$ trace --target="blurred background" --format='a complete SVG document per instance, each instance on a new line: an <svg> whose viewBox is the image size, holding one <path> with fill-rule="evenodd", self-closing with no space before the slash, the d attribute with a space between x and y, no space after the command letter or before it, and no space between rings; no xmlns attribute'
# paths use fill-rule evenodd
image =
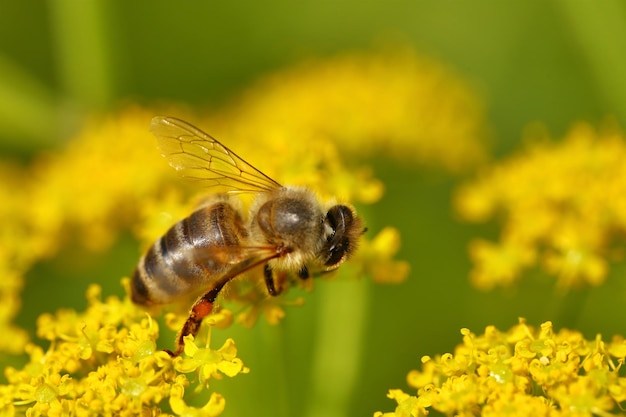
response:
<svg viewBox="0 0 626 417"><path fill-rule="evenodd" d="M352 51L367 51L381 44L398 44L436 60L466 82L485 104L490 152L499 158L517 149L526 126L540 121L556 137L562 136L576 120L600 124L609 116L626 125L626 5L616 0L594 4L581 0L506 2L483 0L470 2L409 0L288 2L271 0L246 4L210 1L98 1L60 0L35 3L7 0L0 3L0 150L4 159L27 163L41 152L63 148L90 115L112 112L129 103L152 105L175 102L203 111L226 104L260 77L310 58L322 58ZM624 301L624 284L614 278L625 271L615 267L605 285L585 291L584 303L577 303L580 293L555 294L553 282L536 273L512 289L480 292L468 283L467 243L472 236L496 236L494 225L466 225L455 219L450 197L460 178L424 170L383 157L370 161L375 173L386 185L385 197L365 212L369 228L376 231L389 224L400 231L403 243L398 257L411 263L410 279L399 285L380 285L364 280L351 284L340 283L342 296L366 297L366 325L358 355L359 370L341 399L312 385L315 332L322 316L343 313L324 310L325 297L332 297L334 282L321 283L322 290L306 294L306 305L289 309L285 322L276 328L260 323L252 331L235 327L216 337L237 339L239 355L253 372L218 385L228 402L224 416L247 415L262 409L276 416L325 415L366 415L395 407L385 396L389 388L406 388L406 373L420 366L420 356L450 352L460 340L459 328L466 327L480 333L489 324L506 330L523 317L536 326L547 320L582 331L587 338L624 332L621 307ZM39 264L28 274L17 323L33 334L37 315L63 307L85 308L84 291L91 282L103 284L105 294L120 293L119 278L132 270L140 253L135 240L123 237L107 254L93 254L68 267L69 253ZM562 305L575 305L577 322L561 321ZM328 380L339 378L326 366ZM346 354L338 345L338 354L328 364Z"/></svg>

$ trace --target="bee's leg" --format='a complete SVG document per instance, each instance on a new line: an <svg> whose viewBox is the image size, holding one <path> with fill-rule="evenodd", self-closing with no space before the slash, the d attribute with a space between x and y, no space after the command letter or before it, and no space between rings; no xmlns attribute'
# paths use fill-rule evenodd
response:
<svg viewBox="0 0 626 417"><path fill-rule="evenodd" d="M188 335L196 336L200 328L201 323L204 318L212 312L215 300L227 281L222 282L224 283L220 283L200 297L194 304L187 319L177 337L176 342L176 350L173 352L166 349L165 351L173 357L180 355L184 349L184 337Z"/></svg>
<svg viewBox="0 0 626 417"><path fill-rule="evenodd" d="M282 292L282 288L276 287L276 281L273 270L271 268L267 263L264 267L264 274L265 282L268 292L272 296L277 296ZM298 277L301 279L309 279L310 275L308 268L304 264L298 272Z"/></svg>
<svg viewBox="0 0 626 417"><path fill-rule="evenodd" d="M275 296L280 294L281 290L280 288L276 288L274 276L273 272L271 268L268 264L265 264L264 269L264 276L265 282L268 292L271 296Z"/></svg>
<svg viewBox="0 0 626 417"><path fill-rule="evenodd" d="M310 276L309 271L306 265L303 265L301 269L298 272L298 276L299 278L304 280L309 278Z"/></svg>

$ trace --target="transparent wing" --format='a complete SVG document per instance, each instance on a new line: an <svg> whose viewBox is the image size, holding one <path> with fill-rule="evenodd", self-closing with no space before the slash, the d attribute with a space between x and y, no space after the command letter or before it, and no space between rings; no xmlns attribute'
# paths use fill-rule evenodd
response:
<svg viewBox="0 0 626 417"><path fill-rule="evenodd" d="M208 271L214 271L219 274L219 281L228 281L249 270L274 258L282 256L282 249L275 246L216 246L205 248L197 247L188 255L196 263L204 265ZM210 274L207 277L208 281L214 279L214 275Z"/></svg>
<svg viewBox="0 0 626 417"><path fill-rule="evenodd" d="M201 130L181 120L175 118L158 116L153 118L151 124L151 131L156 136L163 155L167 157L171 166L177 170L182 176L199 181L206 187L220 187L223 191L236 192L269 192L281 187L281 185L248 163L224 145Z"/></svg>
<svg viewBox="0 0 626 417"><path fill-rule="evenodd" d="M274 246L244 246L234 245L232 246L220 246L196 247L188 249L187 256L195 262L209 267L209 270L214 267L257 264L257 263L281 256L281 248Z"/></svg>

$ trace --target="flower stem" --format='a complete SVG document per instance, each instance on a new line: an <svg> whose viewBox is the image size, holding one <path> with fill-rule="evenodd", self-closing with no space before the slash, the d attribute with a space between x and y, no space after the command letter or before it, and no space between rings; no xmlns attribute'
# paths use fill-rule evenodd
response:
<svg viewBox="0 0 626 417"><path fill-rule="evenodd" d="M107 22L106 2L98 0L89 1L60 0L49 3L56 50L56 56L58 60L58 71L61 82L70 98L83 105L93 108L100 108L109 103L111 99L112 86L111 73L111 50L105 28L114 26Z"/></svg>
<svg viewBox="0 0 626 417"><path fill-rule="evenodd" d="M367 316L366 311L369 295L369 286L361 280L336 280L328 285L318 285L315 292L321 301L318 315L320 324L316 333L312 367L313 371L310 394L308 415L329 417L349 415L348 409L352 391L360 368L361 353Z"/></svg>

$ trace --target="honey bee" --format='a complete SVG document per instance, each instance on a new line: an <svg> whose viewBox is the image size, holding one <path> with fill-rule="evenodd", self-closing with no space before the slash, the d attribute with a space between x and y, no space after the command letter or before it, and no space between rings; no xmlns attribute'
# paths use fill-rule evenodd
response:
<svg viewBox="0 0 626 417"><path fill-rule="evenodd" d="M303 279L308 278L312 272L322 273L339 267L355 250L360 237L365 231L362 222L352 207L343 204L323 205L309 188L294 186L283 186L264 174L207 133L179 119L167 117L154 117L151 123L151 130L158 140L159 147L171 166L184 176L200 181L206 187L221 187L226 193L217 195L212 203L200 208L174 225L152 245L139 262L132 277L131 296L133 302L141 306L162 305L204 291L192 306L188 317L177 337L175 350L169 354L176 357L183 351L185 335L197 335L203 318L210 314L220 292L226 284L239 275L256 267L262 267L267 292L273 296L279 294L282 288L276 284L276 273L294 274ZM254 192L255 198L246 217L239 202L233 195L242 192Z"/></svg>

